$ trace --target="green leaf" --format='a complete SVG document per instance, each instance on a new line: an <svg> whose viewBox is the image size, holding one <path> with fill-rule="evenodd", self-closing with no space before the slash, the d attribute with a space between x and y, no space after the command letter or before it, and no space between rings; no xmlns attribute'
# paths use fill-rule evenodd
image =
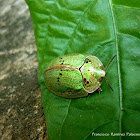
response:
<svg viewBox="0 0 140 140"><path fill-rule="evenodd" d="M120 134L122 133L129 134L126 132L133 133L140 133L140 77L139 79L140 66L140 0L64 0L26 0L29 7L30 12L34 27L34 30L38 53L39 66L38 75L39 82L42 90L42 105L44 109L47 126L47 132L50 140L78 140L87 139L85 140L94 139L109 139L113 140L124 139L130 140L135 139L140 137L120 136L111 136L111 132ZM113 93L104 80L102 87L102 92L99 94L96 92L85 98L73 99L65 99L57 96L50 92L45 86L43 80L43 72L45 68L50 61L58 56L75 52L78 53L91 54L97 56L103 63L106 67L112 57L117 54L116 60L112 62L106 75L114 91ZM93 136L97 133L109 133L110 136L107 137Z"/></svg>

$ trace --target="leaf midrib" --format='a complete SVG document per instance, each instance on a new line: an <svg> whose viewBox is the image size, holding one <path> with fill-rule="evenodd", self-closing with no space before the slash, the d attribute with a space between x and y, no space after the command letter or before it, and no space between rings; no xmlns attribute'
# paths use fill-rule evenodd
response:
<svg viewBox="0 0 140 140"><path fill-rule="evenodd" d="M122 105L122 88L121 79L120 64L119 54L118 43L117 32L115 18L113 8L112 0L109 0L109 3L112 16L113 26L114 30L115 40L116 44L115 42L117 57L117 61L118 71L118 75L119 87L119 91L120 99L119 97L120 103L120 108L119 112L120 110L119 119L119 130L121 134L122 129L121 131L121 127L122 113L122 108L123 110ZM121 135L120 138L121 140Z"/></svg>

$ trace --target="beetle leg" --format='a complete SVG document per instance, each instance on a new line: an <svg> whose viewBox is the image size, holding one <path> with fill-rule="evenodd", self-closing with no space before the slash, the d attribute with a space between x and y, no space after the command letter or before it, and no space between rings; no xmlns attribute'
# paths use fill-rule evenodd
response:
<svg viewBox="0 0 140 140"><path fill-rule="evenodd" d="M103 90L99 87L97 90L100 95L100 92Z"/></svg>

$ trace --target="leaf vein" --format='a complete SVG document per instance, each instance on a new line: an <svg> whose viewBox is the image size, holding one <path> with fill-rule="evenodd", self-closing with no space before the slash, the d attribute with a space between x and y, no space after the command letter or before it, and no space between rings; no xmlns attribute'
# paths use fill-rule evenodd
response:
<svg viewBox="0 0 140 140"><path fill-rule="evenodd" d="M113 4L111 4L115 6L124 8L129 9L127 8L132 9L140 10L140 8L136 7L125 6L123 5Z"/></svg>
<svg viewBox="0 0 140 140"><path fill-rule="evenodd" d="M76 33L76 31L80 24L82 19L89 9L91 5L92 7L92 5L95 1L96 0L92 0L87 7L84 12L76 26L77 27L75 27L70 39L69 40L67 45L63 53L63 55L64 55L68 47L71 43Z"/></svg>
<svg viewBox="0 0 140 140"><path fill-rule="evenodd" d="M65 121L68 114L71 102L72 99L71 98L67 107L67 109L68 107L67 112L62 122L60 130L60 137L61 139L62 129L63 125Z"/></svg>
<svg viewBox="0 0 140 140"><path fill-rule="evenodd" d="M119 34L118 32L118 35L122 35L130 37L134 39L135 40L136 40L140 41L140 38L137 38L137 37L130 34L128 34L120 32Z"/></svg>
<svg viewBox="0 0 140 140"><path fill-rule="evenodd" d="M117 31L116 26L114 13L113 8L112 0L109 0L109 3L112 16L113 25L115 38L116 46L115 44L117 55L117 59L118 73L119 87L120 99L119 97L120 103L120 107L119 122L119 128L121 134L121 126L122 112L123 107L122 106L122 91L121 76L120 66L119 51L118 44ZM121 137L120 138L121 140Z"/></svg>
<svg viewBox="0 0 140 140"><path fill-rule="evenodd" d="M84 140L86 140L92 133L93 132L97 130L99 128L100 128L105 125L110 124L108 123L118 122L118 120L112 120L114 121L110 121L102 124L93 129L92 130L89 134L88 132L88 134L85 138L84 136Z"/></svg>

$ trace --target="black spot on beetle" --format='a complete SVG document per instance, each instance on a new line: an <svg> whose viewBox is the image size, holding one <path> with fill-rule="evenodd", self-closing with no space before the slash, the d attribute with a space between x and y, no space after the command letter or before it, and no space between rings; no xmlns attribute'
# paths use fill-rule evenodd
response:
<svg viewBox="0 0 140 140"><path fill-rule="evenodd" d="M62 71L61 69L60 71Z"/></svg>
<svg viewBox="0 0 140 140"><path fill-rule="evenodd" d="M83 79L83 83L86 87L87 81L86 83L86 78Z"/></svg>
<svg viewBox="0 0 140 140"><path fill-rule="evenodd" d="M58 79L57 82L60 82Z"/></svg>
<svg viewBox="0 0 140 140"><path fill-rule="evenodd" d="M62 75L62 73L59 73L59 75Z"/></svg>
<svg viewBox="0 0 140 140"><path fill-rule="evenodd" d="M56 79L61 79L59 77Z"/></svg>
<svg viewBox="0 0 140 140"><path fill-rule="evenodd" d="M87 58L85 61L85 63L91 62L92 61Z"/></svg>
<svg viewBox="0 0 140 140"><path fill-rule="evenodd" d="M89 84L89 81L87 81L87 84Z"/></svg>
<svg viewBox="0 0 140 140"><path fill-rule="evenodd" d="M89 61L89 59L85 59L85 63L88 63Z"/></svg>
<svg viewBox="0 0 140 140"><path fill-rule="evenodd" d="M60 64L63 65L63 63Z"/></svg>
<svg viewBox="0 0 140 140"><path fill-rule="evenodd" d="M62 58L63 57L59 58L62 59Z"/></svg>

